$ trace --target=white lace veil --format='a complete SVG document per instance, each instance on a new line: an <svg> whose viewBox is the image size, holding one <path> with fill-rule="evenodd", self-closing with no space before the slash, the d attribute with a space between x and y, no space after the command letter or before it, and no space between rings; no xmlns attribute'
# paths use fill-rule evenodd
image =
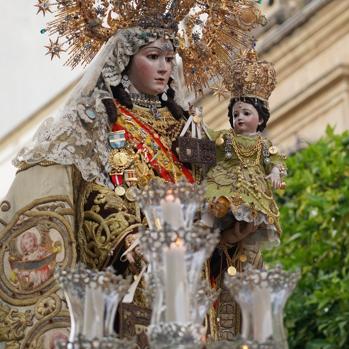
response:
<svg viewBox="0 0 349 349"><path fill-rule="evenodd" d="M107 137L110 127L107 114L102 100L106 98L113 98L110 86L118 86L122 78L122 73L129 63L132 56L138 52L139 48L153 41L157 40L157 36L151 37L142 35L144 29L135 27L120 30L113 36L109 40L100 52L91 63L80 81L74 89L65 105L56 117L46 119L39 128L30 144L21 150L13 162L16 167L20 167L22 163L34 164L44 161L51 161L58 164L67 165L75 165L86 181L95 181L100 184L113 187L108 174L110 170L108 162L109 147ZM184 80L180 64L175 64L172 75L173 80L171 87L175 90L176 102L186 110L184 95Z"/></svg>

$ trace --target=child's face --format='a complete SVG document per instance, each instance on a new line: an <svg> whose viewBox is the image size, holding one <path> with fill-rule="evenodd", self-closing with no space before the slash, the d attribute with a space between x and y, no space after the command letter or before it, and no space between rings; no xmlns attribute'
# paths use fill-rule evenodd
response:
<svg viewBox="0 0 349 349"><path fill-rule="evenodd" d="M258 126L262 123L259 119L259 115L255 107L248 103L240 101L234 104L233 109L233 124L235 132L239 134L247 134L256 133Z"/></svg>
<svg viewBox="0 0 349 349"><path fill-rule="evenodd" d="M32 233L30 232L28 232L23 236L22 241L22 248L25 253L30 253L34 251L35 251L37 244L36 236Z"/></svg>

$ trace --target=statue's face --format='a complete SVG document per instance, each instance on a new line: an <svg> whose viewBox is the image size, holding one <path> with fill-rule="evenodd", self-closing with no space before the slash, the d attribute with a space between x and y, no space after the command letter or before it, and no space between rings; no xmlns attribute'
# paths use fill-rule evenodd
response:
<svg viewBox="0 0 349 349"><path fill-rule="evenodd" d="M165 91L172 72L175 54L172 43L169 40L159 39L143 47L133 56L128 73L129 78L134 87L139 91L137 92L145 93L151 95L156 95Z"/></svg>
<svg viewBox="0 0 349 349"><path fill-rule="evenodd" d="M239 134L247 134L256 133L258 126L263 122L259 118L258 112L254 106L248 103L240 101L234 104L233 109L233 124L235 132Z"/></svg>

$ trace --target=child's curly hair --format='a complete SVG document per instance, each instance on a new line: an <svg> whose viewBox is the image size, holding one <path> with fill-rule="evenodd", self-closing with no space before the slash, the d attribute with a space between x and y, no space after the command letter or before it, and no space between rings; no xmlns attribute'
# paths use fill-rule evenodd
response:
<svg viewBox="0 0 349 349"><path fill-rule="evenodd" d="M259 115L259 119L263 121L258 127L257 130L262 132L265 128L269 119L270 115L269 107L268 106L266 102L260 99L253 97L236 97L231 99L228 109L228 113L229 121L231 125L232 128L234 128L233 123L233 106L238 102L244 102L250 104L255 107Z"/></svg>

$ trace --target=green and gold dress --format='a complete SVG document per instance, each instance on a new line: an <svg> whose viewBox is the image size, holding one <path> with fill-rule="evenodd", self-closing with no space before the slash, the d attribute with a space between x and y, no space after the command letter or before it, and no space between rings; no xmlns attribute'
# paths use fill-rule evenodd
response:
<svg viewBox="0 0 349 349"><path fill-rule="evenodd" d="M216 134L217 154L217 165L208 172L206 180L206 196L211 206L212 211L218 220L231 220L235 224L248 223L254 227L252 235L247 237L241 230L231 241L237 242L246 238L252 239L261 244L274 245L278 243L281 232L279 221L279 211L274 199L270 182L266 177L275 166L279 168L282 177L285 173L285 156L279 153L278 149L266 138L259 133L252 135L243 135L237 134L232 130L225 130Z"/></svg>

